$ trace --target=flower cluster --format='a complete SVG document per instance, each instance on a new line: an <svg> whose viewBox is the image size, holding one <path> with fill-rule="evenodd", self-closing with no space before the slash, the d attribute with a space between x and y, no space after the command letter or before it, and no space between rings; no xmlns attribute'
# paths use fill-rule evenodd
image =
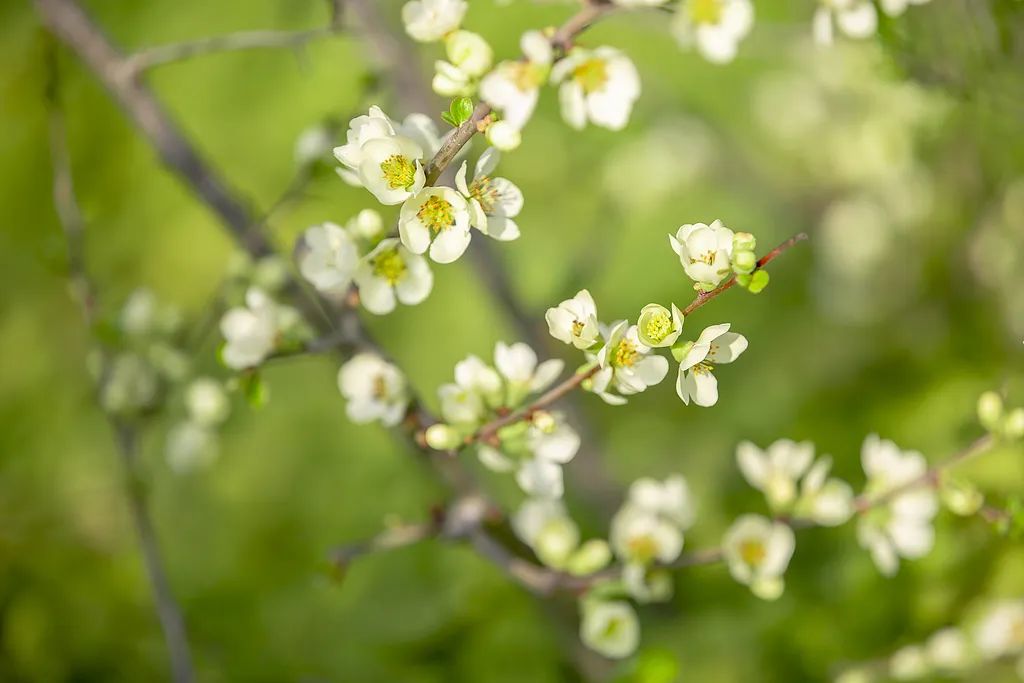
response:
<svg viewBox="0 0 1024 683"><path fill-rule="evenodd" d="M987 606L974 624L967 626L947 626L933 633L923 642L904 645L878 664L856 666L847 669L836 679L836 683L870 683L877 680L928 680L952 678L962 679L973 673L981 676L983 670L990 675L992 667L1002 662L1013 664L1019 678L1024 678L1024 599L1000 600Z"/></svg>
<svg viewBox="0 0 1024 683"><path fill-rule="evenodd" d="M346 400L346 411L349 419L357 423L379 422L390 427L399 424L405 416L411 398L405 377L397 367L373 353L364 352L355 355L340 368L337 379L339 391Z"/></svg>
<svg viewBox="0 0 1024 683"><path fill-rule="evenodd" d="M927 462L921 453L914 451L902 451L894 442L871 435L865 439L861 454L862 466L868 479L864 494L871 506L858 522L857 532L858 542L870 552L873 560L883 574L890 576L898 571L900 557L914 559L922 557L930 551L934 542L934 531L932 521L938 510L938 499L934 489L922 485L928 470Z"/></svg>
<svg viewBox="0 0 1024 683"><path fill-rule="evenodd" d="M788 439L780 439L763 451L751 442L741 442L737 449L737 460L740 471L751 486L763 492L773 513L811 521L816 524L826 526L837 526L847 521L853 513L853 489L840 479L828 477L832 460L826 454L815 461L813 444L809 442L798 443Z"/></svg>
<svg viewBox="0 0 1024 683"><path fill-rule="evenodd" d="M522 342L510 345L500 342L495 346L493 367L473 354L455 365L454 382L439 387L440 413L444 422L427 429L427 441L433 448L451 449L473 439L484 425L521 407L527 398L548 388L562 372L564 365L559 359L539 362L535 351ZM527 495L547 499L560 499L564 491L562 467L576 455L581 439L560 413L536 410L530 412L526 419L506 425L477 444L478 457L484 466L495 472L513 473L518 484Z"/></svg>
<svg viewBox="0 0 1024 683"><path fill-rule="evenodd" d="M309 333L298 312L292 308L279 303L266 291L254 285L245 292L244 304L229 309L220 319L220 330L225 340L221 353L221 359L225 365L234 370L243 370L256 367L276 350L287 348Z"/></svg>

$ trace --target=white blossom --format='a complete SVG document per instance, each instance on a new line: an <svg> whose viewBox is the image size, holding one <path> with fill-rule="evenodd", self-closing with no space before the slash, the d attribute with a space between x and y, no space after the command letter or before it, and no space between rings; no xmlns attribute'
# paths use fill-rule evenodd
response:
<svg viewBox="0 0 1024 683"><path fill-rule="evenodd" d="M888 667L890 676L896 680L913 680L921 678L929 674L931 670L923 647L916 645L907 645L896 651L889 659Z"/></svg>
<svg viewBox="0 0 1024 683"><path fill-rule="evenodd" d="M425 175L422 162L424 151L421 145L409 137L397 134L392 136L375 138L363 144L360 150L361 159L356 170L359 182L383 204L388 205L400 204L419 192L425 185Z"/></svg>
<svg viewBox="0 0 1024 683"><path fill-rule="evenodd" d="M796 505L796 510L801 517L805 517L820 525L827 526L837 526L846 522L854 513L854 498L852 489L849 484L837 478L828 478L832 460L827 456L822 456L808 471L801 482L800 495Z"/></svg>
<svg viewBox="0 0 1024 683"><path fill-rule="evenodd" d="M467 183L467 163L463 162L456 176L456 187L467 198L471 224L484 234L500 241L509 241L517 239L520 235L519 227L513 219L521 212L524 202L523 194L520 189L508 179L491 176L500 158L500 152L495 148L491 147L481 155L476 164L472 181Z"/></svg>
<svg viewBox="0 0 1024 683"><path fill-rule="evenodd" d="M930 551L934 542L932 521L938 510L937 496L930 488L912 485L927 473L927 464L923 456L915 451L901 451L895 443L870 434L866 439L862 449L862 466L869 480L864 494L876 503L859 519L857 533L859 543L869 551L875 563L883 574L890 576L897 572L900 557L914 559L922 557Z"/></svg>
<svg viewBox="0 0 1024 683"><path fill-rule="evenodd" d="M639 338L645 344L653 348L660 348L671 347L682 333L684 318L682 313L675 304L671 304L671 311L656 303L651 303L642 308L637 325Z"/></svg>
<svg viewBox="0 0 1024 683"><path fill-rule="evenodd" d="M713 63L726 63L735 59L739 42L743 40L752 28L754 19L754 8L751 0L682 0L671 23L671 32L680 46L688 49L695 45L699 53L707 60Z"/></svg>
<svg viewBox="0 0 1024 683"><path fill-rule="evenodd" d="M849 38L862 39L873 36L877 29L877 12L871 0L821 0L812 20L812 32L815 42L821 45L828 45L833 42L834 26L838 27L841 32Z"/></svg>
<svg viewBox="0 0 1024 683"><path fill-rule="evenodd" d="M710 226L702 223L682 225L675 235L669 236L671 246L678 256L686 274L694 281L696 288L706 290L714 289L731 271L731 259L733 248L733 231L723 225L720 220L716 220Z"/></svg>
<svg viewBox="0 0 1024 683"><path fill-rule="evenodd" d="M586 646L607 657L619 659L631 655L637 648L639 641L639 622L633 607L626 601L609 601L585 600L581 603L582 613L580 631L580 638Z"/></svg>
<svg viewBox="0 0 1024 683"><path fill-rule="evenodd" d="M345 144L334 148L333 153L335 157L345 168L338 170L343 179L352 184L361 185L357 172L364 158L363 145L372 140L392 137L396 132L393 122L378 106L372 106L366 115L357 116L350 121Z"/></svg>
<svg viewBox="0 0 1024 683"><path fill-rule="evenodd" d="M956 672L964 669L971 664L972 657L971 646L965 634L961 629L954 627L949 627L940 630L933 634L927 641L925 648L928 660L933 667L944 672Z"/></svg>
<svg viewBox="0 0 1024 683"><path fill-rule="evenodd" d="M551 336L564 343L573 345L577 349L586 350L599 341L600 335L600 328L597 316L596 306L591 295L587 289L578 292L573 298L562 301L557 307L549 308L545 314L545 319L548 325Z"/></svg>
<svg viewBox="0 0 1024 683"><path fill-rule="evenodd" d="M568 515L563 504L559 500L543 499L528 499L522 503L513 516L511 522L513 530L520 539L533 550L544 564L555 567L562 567L579 545L580 533L577 525Z"/></svg>
<svg viewBox="0 0 1024 683"><path fill-rule="evenodd" d="M430 258L439 263L450 263L458 259L465 251L471 239L469 206L466 199L456 190L446 187L426 187L403 204L400 214L399 231L402 243L414 254L422 254L429 251Z"/></svg>
<svg viewBox="0 0 1024 683"><path fill-rule="evenodd" d="M455 65L439 59L435 64L435 73L431 82L431 86L435 93L444 97L459 97L472 95L475 88L472 77Z"/></svg>
<svg viewBox="0 0 1024 683"><path fill-rule="evenodd" d="M358 250L354 240L348 231L330 221L320 225L308 228L305 232L303 238L306 249L299 259L300 274L319 291L324 292L342 293L349 287L359 259Z"/></svg>
<svg viewBox="0 0 1024 683"><path fill-rule="evenodd" d="M754 595L766 600L773 600L780 596L784 588L784 573L795 549L795 539L792 529L786 525L758 515L742 515L727 531L723 541L723 552L731 574L736 581L749 586Z"/></svg>
<svg viewBox="0 0 1024 683"><path fill-rule="evenodd" d="M500 405L503 399L503 382L496 370L486 364L477 356L471 355L455 365L455 383L440 386L438 392L441 403L441 415L449 423L464 425L474 425L484 418L488 409Z"/></svg>
<svg viewBox="0 0 1024 683"><path fill-rule="evenodd" d="M186 420L172 427L167 434L165 448L165 453L168 464L173 471L180 474L190 472L207 466L217 457L218 449L216 436L209 428L190 420Z"/></svg>
<svg viewBox="0 0 1024 683"><path fill-rule="evenodd" d="M623 562L647 566L652 562L669 563L676 559L682 550L684 541L683 533L692 525L694 518L692 498L686 480L681 475L674 475L662 482L649 478L642 478L632 484L626 501L612 519L610 537L612 548Z"/></svg>
<svg viewBox="0 0 1024 683"><path fill-rule="evenodd" d="M383 232L383 220L379 212L373 209L363 209L346 223L345 230L352 236L367 241L375 241Z"/></svg>
<svg viewBox="0 0 1024 683"><path fill-rule="evenodd" d="M372 313L380 315L390 313L396 306L396 301L406 305L417 305L428 297L433 287L433 274L425 258L406 249L396 238L383 239L372 251L361 259L354 274L354 280L359 289L360 301L365 308Z"/></svg>
<svg viewBox="0 0 1024 683"><path fill-rule="evenodd" d="M814 458L814 445L808 441L798 443L788 439L780 439L769 446L766 450L762 450L752 443L747 441L741 442L737 448L737 461L741 472L750 485L764 493L769 504L774 509L785 509L797 499L797 483L810 467Z"/></svg>
<svg viewBox="0 0 1024 683"><path fill-rule="evenodd" d="M446 52L450 65L456 68L463 74L472 79L481 77L490 69L493 59L493 50L485 39L477 33L461 30L449 35L445 42Z"/></svg>
<svg viewBox="0 0 1024 683"><path fill-rule="evenodd" d="M622 569L622 580L627 593L638 602L644 603L661 602L669 600L673 592L673 585L672 578L669 572L663 568L654 567L636 563L626 563Z"/></svg>
<svg viewBox="0 0 1024 683"><path fill-rule="evenodd" d="M985 658L991 660L1024 653L1024 600L1002 600L991 607L976 626L973 635L975 644L980 654Z"/></svg>
<svg viewBox="0 0 1024 683"><path fill-rule="evenodd" d="M542 391L553 383L561 373L564 367L563 360L551 359L539 363L535 351L523 342L509 345L499 341L495 348L495 364L499 373L507 380L507 400L509 405L516 405L528 394Z"/></svg>
<svg viewBox="0 0 1024 683"><path fill-rule="evenodd" d="M575 48L564 58L555 64L551 73L553 82L560 83L559 94L563 119L574 129L583 129L589 121L596 125L613 130L621 130L628 122L633 104L640 94L640 82L638 73L631 60L619 50L609 47L600 47L595 49Z"/></svg>
<svg viewBox="0 0 1024 683"><path fill-rule="evenodd" d="M591 390L611 405L619 405L626 402L625 396L643 392L647 387L660 383L668 373L668 361L664 357L651 354L651 348L640 342L636 325L629 325L627 321L617 321L608 333L604 345L598 353L596 359L601 368L594 375L591 382ZM617 391L619 395L611 394L611 389Z"/></svg>
<svg viewBox="0 0 1024 683"><path fill-rule="evenodd" d="M522 129L533 113L539 94L539 88L547 81L553 56L551 45L547 38L539 31L529 31L522 36L520 43L525 59L500 62L496 68L484 77L480 84L480 97L493 107L501 112L505 121L518 129Z"/></svg>
<svg viewBox="0 0 1024 683"><path fill-rule="evenodd" d="M487 128L485 135L489 144L502 151L511 151L519 147L522 139L520 129L514 126L507 121L500 120L490 124Z"/></svg>
<svg viewBox="0 0 1024 683"><path fill-rule="evenodd" d="M208 427L218 425L226 420L230 412L230 402L222 384L216 380L208 377L201 377L192 381L185 390L185 405L190 416L197 424Z"/></svg>
<svg viewBox="0 0 1024 683"><path fill-rule="evenodd" d="M728 331L730 326L727 322L706 328L695 342L686 350L681 359L676 384L676 391L681 400L688 406L691 400L698 406L707 407L715 405L718 399L717 380L713 373L714 366L723 363L731 363L746 350L748 343L745 337Z"/></svg>
<svg viewBox="0 0 1024 683"><path fill-rule="evenodd" d="M245 306L232 308L225 313L220 322L220 330L226 341L222 354L223 361L230 368L239 370L259 365L274 349L278 332L278 306L263 290L253 287L246 292Z"/></svg>
<svg viewBox="0 0 1024 683"><path fill-rule="evenodd" d="M434 42L440 40L450 33L458 29L468 8L468 3L464 0L412 0L404 5L402 9L402 17L407 35L420 42Z"/></svg>
<svg viewBox="0 0 1024 683"><path fill-rule="evenodd" d="M339 391L347 401L346 410L348 416L353 422L364 423L379 421L386 426L394 426L401 422L405 415L410 400L406 379L397 367L373 353L363 352L354 356L339 369L338 382Z"/></svg>

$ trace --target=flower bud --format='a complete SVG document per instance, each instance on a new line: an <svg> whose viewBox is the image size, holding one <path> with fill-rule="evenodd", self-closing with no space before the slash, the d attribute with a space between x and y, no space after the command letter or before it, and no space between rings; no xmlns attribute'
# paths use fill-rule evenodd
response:
<svg viewBox="0 0 1024 683"><path fill-rule="evenodd" d="M739 251L734 253L732 261L734 272L748 274L755 269L757 262L755 254L751 251Z"/></svg>
<svg viewBox="0 0 1024 683"><path fill-rule="evenodd" d="M754 294L760 293L768 285L770 278L768 272L765 270L757 270L751 275L751 279L747 287L748 291Z"/></svg>
<svg viewBox="0 0 1024 683"><path fill-rule="evenodd" d="M739 251L753 251L756 247L756 238L751 233L745 232L738 232L734 234L733 241L733 246L734 252Z"/></svg>
<svg viewBox="0 0 1024 683"><path fill-rule="evenodd" d="M514 126L506 121L498 121L493 123L487 128L486 137L489 143L496 148L502 151L512 151L519 147L521 143L521 132Z"/></svg>
<svg viewBox="0 0 1024 683"><path fill-rule="evenodd" d="M549 412L541 410L534 413L532 419L533 425L542 432L549 433L555 429L556 425L556 420Z"/></svg>
<svg viewBox="0 0 1024 683"><path fill-rule="evenodd" d="M364 209L348 222L347 229L355 236L368 240L372 240L379 236L383 231L383 220L379 212L373 209Z"/></svg>
<svg viewBox="0 0 1024 683"><path fill-rule="evenodd" d="M945 506L955 514L962 516L970 516L978 512L984 503L984 498L981 492L973 486L960 480L943 477L940 493L941 499Z"/></svg>
<svg viewBox="0 0 1024 683"><path fill-rule="evenodd" d="M579 541L579 530L575 523L568 517L555 517L546 522L535 539L534 550L540 560L546 565L557 568L563 567L570 555L576 548Z"/></svg>
<svg viewBox="0 0 1024 683"><path fill-rule="evenodd" d="M425 435L426 442L432 449L444 451L452 450L461 444L462 440L458 432L449 425L442 423L436 423L427 428Z"/></svg>
<svg viewBox="0 0 1024 683"><path fill-rule="evenodd" d="M470 31L460 30L449 35L445 41L447 54L450 61L468 76L477 78L482 76L490 69L493 58L493 51L485 39L479 35Z"/></svg>
<svg viewBox="0 0 1024 683"><path fill-rule="evenodd" d="M1017 408L1009 413L1006 418L1003 425L1003 431L1006 438L1014 440L1024 438L1024 408Z"/></svg>
<svg viewBox="0 0 1024 683"><path fill-rule="evenodd" d="M580 576L592 574L604 568L612 560L612 554L608 543L602 539L591 539L580 546L567 560L565 568L569 573Z"/></svg>
<svg viewBox="0 0 1024 683"><path fill-rule="evenodd" d="M987 391L979 397L977 405L977 412L980 423L989 431L993 431L997 430L1002 419L1003 413L1003 402L1000 396L994 391Z"/></svg>
<svg viewBox="0 0 1024 683"><path fill-rule="evenodd" d="M222 423L229 416L230 406L227 395L219 382L210 378L203 377L195 380L186 388L185 403L189 414L197 424L207 427Z"/></svg>
<svg viewBox="0 0 1024 683"><path fill-rule="evenodd" d="M473 91L469 77L457 67L445 61L437 61L435 65L436 71L431 84L432 90L443 97L452 97L469 95ZM442 118L454 126L459 126L452 118L450 112L442 112Z"/></svg>

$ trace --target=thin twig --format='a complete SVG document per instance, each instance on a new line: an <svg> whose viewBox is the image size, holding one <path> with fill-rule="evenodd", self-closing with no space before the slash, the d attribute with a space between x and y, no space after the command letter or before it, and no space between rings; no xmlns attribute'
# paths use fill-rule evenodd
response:
<svg viewBox="0 0 1024 683"><path fill-rule="evenodd" d="M182 612L173 595L164 567L137 462L137 435L134 427L108 414L122 466L130 514L138 539L145 569L168 652L173 680L177 683L190 683L194 678L192 658ZM75 193L63 115L58 92L56 54L51 54L51 77L47 87L51 157L53 169L53 200L67 242L69 278L86 326L92 330L97 314L96 292L87 271L83 252L85 226ZM98 398L109 373L109 351L101 345L101 367L97 384Z"/></svg>
<svg viewBox="0 0 1024 683"><path fill-rule="evenodd" d="M151 47L134 52L126 58L126 68L133 77L157 67L209 54L258 49L283 49L300 50L313 41L339 35L341 27L329 26L311 29L292 31L270 30L244 31Z"/></svg>

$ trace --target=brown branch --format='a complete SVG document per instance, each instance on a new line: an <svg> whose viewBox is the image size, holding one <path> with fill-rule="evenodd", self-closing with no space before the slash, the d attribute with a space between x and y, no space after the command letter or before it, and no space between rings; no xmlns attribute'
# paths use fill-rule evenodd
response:
<svg viewBox="0 0 1024 683"><path fill-rule="evenodd" d="M498 417L482 426L465 440L466 445L478 442L492 441L499 430L511 424L530 419L539 410L546 408L571 392L599 371L599 367L595 366L575 373L526 406L510 414ZM807 234L801 233L784 242L769 252L758 261L755 270L763 268L788 249L807 239ZM685 309L685 314L689 314L732 287L735 282L735 276L714 290L699 295Z"/></svg>
<svg viewBox="0 0 1024 683"><path fill-rule="evenodd" d="M272 251L271 245L261 233L255 230L248 203L220 177L190 143L174 121L139 78L133 77L129 60L115 47L86 13L74 0L34 0L37 11L50 30L76 53L82 61L96 76L121 107L125 114L157 151L165 164L176 172L203 203L213 210L240 243L256 256L264 256Z"/></svg>
<svg viewBox="0 0 1024 683"><path fill-rule="evenodd" d="M244 31L151 47L137 51L127 56L125 67L131 76L136 76L153 68L209 54L259 49L282 49L300 50L312 42L321 39L335 36L342 30L339 25L318 28L292 31L274 30L262 30Z"/></svg>
<svg viewBox="0 0 1024 683"><path fill-rule="evenodd" d="M172 679L176 683L190 683L194 678L192 659L183 616L167 578L138 465L136 428L107 413L107 419L113 430L125 480L125 490L130 515L138 540L145 570L169 656ZM50 77L47 87L47 102L49 110L49 131L53 181L54 206L66 238L68 254L68 274L86 326L92 331L97 315L96 292L87 271L84 256L85 223L81 214L75 192L63 114L59 99L56 55L51 53ZM109 374L110 354L108 349L99 341L101 367L97 384L97 403Z"/></svg>

